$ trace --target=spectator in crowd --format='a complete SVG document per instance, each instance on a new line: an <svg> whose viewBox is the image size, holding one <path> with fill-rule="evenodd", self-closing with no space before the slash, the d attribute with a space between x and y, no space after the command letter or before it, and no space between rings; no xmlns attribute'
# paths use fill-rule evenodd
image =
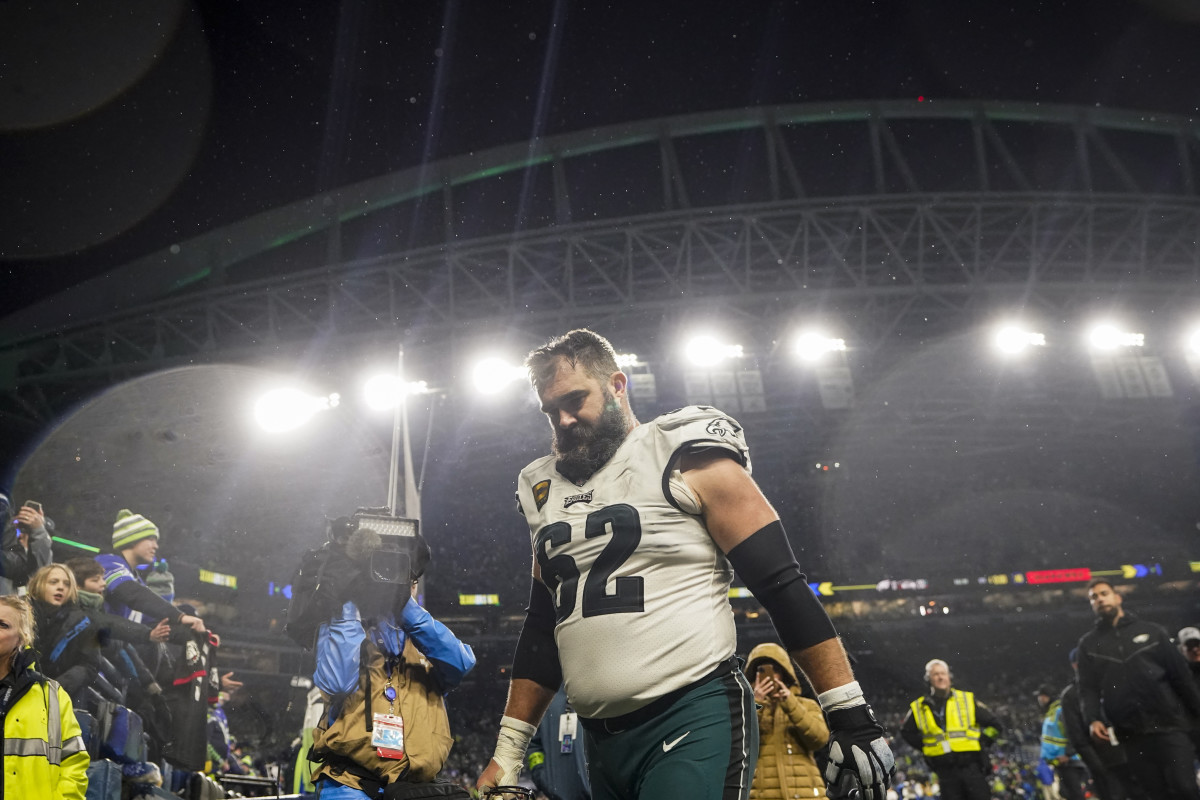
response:
<svg viewBox="0 0 1200 800"><path fill-rule="evenodd" d="M1179 631L1177 638L1180 650L1184 656L1194 681L1200 686L1200 629L1193 627L1185 627ZM1191 722L1190 737L1198 754L1200 754L1200 718L1193 718Z"/></svg>
<svg viewBox="0 0 1200 800"><path fill-rule="evenodd" d="M156 594L169 603L175 604L175 577L170 571L168 562L164 559L156 558L151 564L140 567L146 585Z"/></svg>
<svg viewBox="0 0 1200 800"><path fill-rule="evenodd" d="M0 595L0 719L3 725L2 783L4 796L14 798L53 798L57 800L84 800L88 782L87 769L90 761L69 696L63 688L35 670L33 648L33 613L31 605L22 597Z"/></svg>
<svg viewBox="0 0 1200 800"><path fill-rule="evenodd" d="M152 628L103 611L103 569L92 558L78 557L69 560L65 565L75 586L74 592L68 588L66 602L56 606L56 588L65 579L58 571L63 564L38 572L46 575L44 588L35 591L34 584L43 582L37 575L30 583L30 592L35 598L40 594L49 607L40 609L35 601L35 608L40 614L38 628L39 651L43 656L38 663L45 669L57 670L59 665L78 675L81 668L90 676L100 671L94 681L81 687L79 695L68 685L77 706L93 711L92 698L86 691L88 686L110 700L113 688L121 694L120 702L138 714L149 737L151 761L158 756L160 745L170 740L172 725L162 688L136 648L160 647L168 637L178 638L190 629L183 628L170 629L165 620ZM71 600L72 596L79 598L76 606Z"/></svg>
<svg viewBox="0 0 1200 800"><path fill-rule="evenodd" d="M105 590L104 569L94 558L79 556L67 560L65 564L75 577L77 590L81 603L90 602L90 607L100 607L103 603L103 595Z"/></svg>
<svg viewBox="0 0 1200 800"><path fill-rule="evenodd" d="M1180 651L1184 656L1194 679L1200 684L1200 629L1190 626L1181 629L1178 633L1177 639Z"/></svg>
<svg viewBox="0 0 1200 800"><path fill-rule="evenodd" d="M66 565L71 572L75 580L79 602L82 607L92 610L103 610L105 586L104 577L104 568L92 558L84 557L76 557L67 560Z"/></svg>
<svg viewBox="0 0 1200 800"><path fill-rule="evenodd" d="M1052 768L1058 779L1059 793L1063 800L1084 800L1087 774L1082 762L1067 738L1063 721L1061 701L1051 687L1043 684L1035 693L1038 706L1043 715L1040 758Z"/></svg>
<svg viewBox="0 0 1200 800"><path fill-rule="evenodd" d="M6 492L0 491L0 590L0 594L12 594L26 583L36 570L50 563L52 559L52 545L49 529L53 525L45 517L39 502L28 501L13 514L10 499Z"/></svg>
<svg viewBox="0 0 1200 800"><path fill-rule="evenodd" d="M1088 725L1084 719L1078 687L1078 648L1072 648L1069 657L1074 677L1061 694L1062 723L1069 743L1079 755L1091 775L1093 787L1100 800L1150 800L1138 789L1130 773L1124 746L1114 740L1106 744L1099 744L1092 738Z"/></svg>
<svg viewBox="0 0 1200 800"><path fill-rule="evenodd" d="M101 648L113 639L135 642L165 641L170 631L164 620L153 629L117 616L81 607L74 573L63 564L52 564L38 570L28 582L28 597L34 610L36 626L35 650L38 654L38 667L46 675L59 681L76 702L80 702L82 689L91 686L108 699L122 701L124 696L116 687L135 675L119 675L116 667L104 658ZM108 665L107 674L102 674L102 665Z"/></svg>
<svg viewBox="0 0 1200 800"><path fill-rule="evenodd" d="M305 711L301 728L301 737L292 743L296 750L292 763L291 791L295 794L311 794L315 792L312 773L313 763L309 758L312 746L314 733L326 711L326 702L320 689L314 686L308 690L306 697Z"/></svg>
<svg viewBox="0 0 1200 800"><path fill-rule="evenodd" d="M992 769L985 749L997 736L1001 727L998 719L985 705L976 701L974 693L953 688L951 684L952 677L948 664L939 658L926 663L925 678L930 688L929 694L912 702L901 729L901 736L908 744L922 753L930 770L937 773L943 800L987 800L990 796L987 777Z"/></svg>
<svg viewBox="0 0 1200 800"><path fill-rule="evenodd" d="M1200 800L1193 766L1195 752L1188 734L1190 723L1188 713L1200 717L1200 693L1184 660L1163 627L1140 619L1123 609L1123 597L1104 579L1095 579L1088 584L1088 599L1096 618L1095 627L1079 640L1079 684L1084 713L1094 739L1103 747L1116 738L1126 746L1131 769L1142 788L1155 800Z"/></svg>
<svg viewBox="0 0 1200 800"><path fill-rule="evenodd" d="M753 681L754 696L758 709L760 748L750 795L751 800L783 800L793 798L826 798L825 784L813 755L829 740L829 730L818 703L802 694L803 687L785 649L775 643L761 643L750 651L745 669L747 677Z"/></svg>
<svg viewBox="0 0 1200 800"><path fill-rule="evenodd" d="M244 767L237 758L230 758L235 743L229 725L228 717L224 708L225 703L229 698L229 693L223 691L219 694L217 702L209 706L207 717L207 749L208 759L214 772L230 772L236 774L244 774Z"/></svg>
<svg viewBox="0 0 1200 800"><path fill-rule="evenodd" d="M452 742L444 697L475 666L474 652L416 602L417 580L429 559L427 547L411 560L411 583L358 581L338 612L318 629L314 683L324 694L328 709L313 735L312 759L322 762L313 777L324 800L374 799L388 786L389 798L404 798L406 790L425 797L445 763ZM369 571L372 555L380 549L378 534L361 527L352 533L345 548L356 570ZM443 796L467 798L465 790ZM455 789L448 784L437 784L449 793Z"/></svg>
<svg viewBox="0 0 1200 800"><path fill-rule="evenodd" d="M163 749L166 760L178 769L193 772L203 772L208 761L208 713L210 706L219 700L220 680L216 662L219 639L213 631L197 632L190 628L183 628L184 636L181 644L174 640L168 647L171 656L167 661L171 670L170 678L164 682L164 693L169 710L172 726L171 742ZM197 617L196 610L187 604L181 604L179 611L188 616Z"/></svg>
<svg viewBox="0 0 1200 800"><path fill-rule="evenodd" d="M531 741L526 763L536 788L550 800L590 800L591 794L587 771L585 747L578 716L567 699L565 688L560 688L551 702Z"/></svg>
<svg viewBox="0 0 1200 800"><path fill-rule="evenodd" d="M113 612L137 622L156 621L166 619L170 624L187 626L197 633L204 633L206 628L203 620L193 615L187 615L149 589L137 566L153 564L157 553L160 534L158 527L148 519L127 509L122 509L115 520L112 540L114 553L97 555L95 559L104 569L105 599Z"/></svg>

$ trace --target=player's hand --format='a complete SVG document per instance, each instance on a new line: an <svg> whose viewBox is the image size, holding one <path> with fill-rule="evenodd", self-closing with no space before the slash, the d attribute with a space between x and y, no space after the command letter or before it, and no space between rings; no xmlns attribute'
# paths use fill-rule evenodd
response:
<svg viewBox="0 0 1200 800"><path fill-rule="evenodd" d="M158 643L165 642L169 638L170 630L169 622L165 619L161 619L157 624L150 632L149 637L151 641Z"/></svg>
<svg viewBox="0 0 1200 800"><path fill-rule="evenodd" d="M511 776L512 780L504 780L501 774L503 768L492 758L483 772L478 778L476 784L476 789L480 794L495 786L515 783L520 772L518 767L518 775Z"/></svg>
<svg viewBox="0 0 1200 800"><path fill-rule="evenodd" d="M822 772L826 781L829 799L836 800L843 798L858 800L885 800L888 787L895 769L894 757L883 735L883 731L869 706L864 703L853 707L826 712L831 734L827 747L818 752L819 762L823 762Z"/></svg>
<svg viewBox="0 0 1200 800"><path fill-rule="evenodd" d="M1108 729L1101 720L1096 720L1091 723L1090 732L1093 738L1100 742L1111 743L1111 738Z"/></svg>

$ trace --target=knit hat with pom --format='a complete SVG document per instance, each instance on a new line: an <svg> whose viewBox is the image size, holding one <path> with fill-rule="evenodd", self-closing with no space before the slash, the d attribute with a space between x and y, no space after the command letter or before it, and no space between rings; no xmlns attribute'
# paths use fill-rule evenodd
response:
<svg viewBox="0 0 1200 800"><path fill-rule="evenodd" d="M113 529L113 550L117 552L129 547L144 539L152 537L159 538L160 534L157 526L152 522L141 515L134 513L127 509L122 509L118 513Z"/></svg>

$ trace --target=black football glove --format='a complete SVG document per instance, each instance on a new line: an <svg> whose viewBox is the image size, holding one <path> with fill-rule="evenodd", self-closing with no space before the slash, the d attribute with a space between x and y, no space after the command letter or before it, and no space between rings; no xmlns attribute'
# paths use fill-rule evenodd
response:
<svg viewBox="0 0 1200 800"><path fill-rule="evenodd" d="M884 731L877 721L870 707L864 703L854 707L827 712L827 719L831 733L829 743L818 754L827 787L828 797L832 800L886 800L887 790L895 770L894 756L883 736Z"/></svg>

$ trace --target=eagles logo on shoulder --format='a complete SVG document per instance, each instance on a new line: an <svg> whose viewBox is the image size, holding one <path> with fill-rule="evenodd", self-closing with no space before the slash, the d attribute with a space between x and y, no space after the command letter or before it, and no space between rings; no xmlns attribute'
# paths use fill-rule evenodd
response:
<svg viewBox="0 0 1200 800"><path fill-rule="evenodd" d="M717 418L708 423L705 429L707 433L721 437L730 436L738 433L742 430L738 425L728 418Z"/></svg>
<svg viewBox="0 0 1200 800"><path fill-rule="evenodd" d="M547 501L551 481L548 479L536 483L533 487L533 494L536 505L536 509L540 511Z"/></svg>

